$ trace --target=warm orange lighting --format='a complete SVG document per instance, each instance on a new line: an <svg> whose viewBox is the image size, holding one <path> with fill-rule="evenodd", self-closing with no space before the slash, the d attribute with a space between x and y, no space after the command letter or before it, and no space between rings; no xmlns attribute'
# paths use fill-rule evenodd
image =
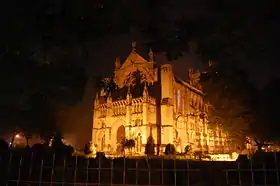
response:
<svg viewBox="0 0 280 186"><path fill-rule="evenodd" d="M202 88L199 82L200 72L189 68L188 75L190 81L185 81L177 77L173 71L171 64L164 64L157 68L154 64L154 57L151 49L148 60L138 54L134 46L132 51L122 64L118 57L115 62L114 77L110 79L105 78L103 83L107 84L96 95L94 102L92 138L92 152L104 152L110 155L122 155L124 151L136 156L143 156L145 152L145 147L150 137L152 138L156 147L157 154L163 154L166 145L170 143L174 145L178 153L184 153L184 149L189 146L188 153L201 152L206 152L210 154L218 152L229 153L231 150L227 138L228 137L220 127L215 128L208 126L207 112L209 105L204 99L204 94L201 90ZM133 148L127 149L122 146L122 139L134 140L135 144ZM232 158L230 154L217 156L213 156L214 159L226 161ZM117 91L111 92L107 90L106 86L111 86L109 82ZM123 95L114 94L119 92ZM136 89L138 93L134 95ZM161 103L157 106L158 101Z"/></svg>
<svg viewBox="0 0 280 186"><path fill-rule="evenodd" d="M238 154L235 152L231 153L233 154L220 154L210 155L210 160L213 161L236 161L239 155L240 154Z"/></svg>
<svg viewBox="0 0 280 186"><path fill-rule="evenodd" d="M21 137L18 133L17 135L16 133L15 138L20 138Z"/></svg>

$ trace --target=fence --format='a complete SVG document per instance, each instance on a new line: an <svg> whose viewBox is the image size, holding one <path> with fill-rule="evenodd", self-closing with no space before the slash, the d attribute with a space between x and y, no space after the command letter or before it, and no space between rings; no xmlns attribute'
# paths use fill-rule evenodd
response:
<svg viewBox="0 0 280 186"><path fill-rule="evenodd" d="M10 154L2 157L5 169L2 175L6 178L3 185L10 186L75 186L103 186L112 185L117 186L124 185L135 186L139 185L150 186L161 186L182 185L189 186L211 185L216 186L223 185L230 186L239 185L250 186L257 185L261 186L276 185L280 185L277 157L277 153L267 157L256 158L251 161L223 162L206 162L186 160L167 159L155 157L151 159L143 158L136 159L122 158L113 159L101 158L97 158L87 159L79 156L64 158L53 155L39 157L32 155Z"/></svg>

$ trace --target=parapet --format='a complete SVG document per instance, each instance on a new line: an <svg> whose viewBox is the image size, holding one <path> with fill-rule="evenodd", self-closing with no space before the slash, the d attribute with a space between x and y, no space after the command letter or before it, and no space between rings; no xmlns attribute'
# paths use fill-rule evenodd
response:
<svg viewBox="0 0 280 186"><path fill-rule="evenodd" d="M172 65L170 64L165 64L161 66L161 71L165 72L172 71Z"/></svg>

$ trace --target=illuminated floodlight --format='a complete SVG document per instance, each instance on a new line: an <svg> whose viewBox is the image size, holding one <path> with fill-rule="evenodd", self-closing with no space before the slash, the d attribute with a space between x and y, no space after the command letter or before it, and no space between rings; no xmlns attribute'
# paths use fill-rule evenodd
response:
<svg viewBox="0 0 280 186"><path fill-rule="evenodd" d="M20 136L21 135L17 134L16 133L15 138L20 138Z"/></svg>

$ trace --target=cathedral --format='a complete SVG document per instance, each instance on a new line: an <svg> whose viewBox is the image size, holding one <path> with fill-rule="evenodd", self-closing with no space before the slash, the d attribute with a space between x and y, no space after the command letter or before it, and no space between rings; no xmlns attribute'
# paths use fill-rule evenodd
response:
<svg viewBox="0 0 280 186"><path fill-rule="evenodd" d="M153 139L155 146L155 152L159 154L163 153L167 144L174 144L177 152L184 152L185 148L188 144L193 152L223 153L228 151L226 136L219 128L212 128L208 127L208 121L207 117L209 106L203 99L204 95L202 88L199 82L200 73L191 69L185 71L189 76L188 81L182 80L173 73L172 64L157 65L151 48L146 59L137 52L134 44L131 52L125 60L121 63L120 58L116 59L112 78L104 78L104 87L96 95L93 101L93 119L92 142L95 146L97 151L101 151L112 154L116 153L119 146L123 139L133 139L135 142L134 154L143 155L145 150L145 146L149 137Z"/></svg>

